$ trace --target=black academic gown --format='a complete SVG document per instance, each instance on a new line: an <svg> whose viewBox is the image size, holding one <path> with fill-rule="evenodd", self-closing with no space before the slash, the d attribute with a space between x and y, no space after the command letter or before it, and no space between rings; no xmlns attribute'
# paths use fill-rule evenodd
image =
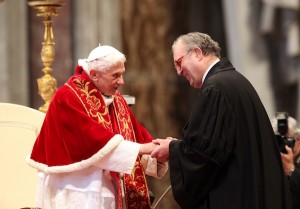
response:
<svg viewBox="0 0 300 209"><path fill-rule="evenodd" d="M280 154L269 118L255 90L248 80L235 70L230 62L226 59L221 59L209 72L199 92L187 123L183 130L183 139L172 141L170 145L170 174L174 198L183 209L291 209L291 200L287 178L283 170Z"/></svg>

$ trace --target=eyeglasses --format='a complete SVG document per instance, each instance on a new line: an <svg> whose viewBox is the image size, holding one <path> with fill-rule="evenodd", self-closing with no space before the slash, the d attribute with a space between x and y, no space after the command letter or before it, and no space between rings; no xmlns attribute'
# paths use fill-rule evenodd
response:
<svg viewBox="0 0 300 209"><path fill-rule="evenodd" d="M176 60L175 59L174 63L176 70L180 70L181 68L182 63L186 55L190 53L190 49L188 52Z"/></svg>

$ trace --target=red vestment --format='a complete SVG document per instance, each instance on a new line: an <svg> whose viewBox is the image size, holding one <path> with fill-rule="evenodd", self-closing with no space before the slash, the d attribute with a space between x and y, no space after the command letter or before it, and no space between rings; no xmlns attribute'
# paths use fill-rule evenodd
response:
<svg viewBox="0 0 300 209"><path fill-rule="evenodd" d="M39 135L34 145L29 162L30 165L47 173L54 173L75 172L91 165L105 155L102 148L108 144L112 138L118 134L122 135L124 139L139 143L146 143L152 141L152 137L142 125L137 121L122 95L118 91L114 96L113 103L107 108L101 93L95 86L80 66L77 65L75 75L70 78L65 85L58 89L53 97ZM150 202L144 171L141 166L140 161L139 155L131 174L118 175L114 172L112 172L114 178L118 186L118 190L116 193L118 208L123 208L122 204L120 178L124 181L125 200L128 208L151 209ZM117 147L117 140L115 144Z"/></svg>

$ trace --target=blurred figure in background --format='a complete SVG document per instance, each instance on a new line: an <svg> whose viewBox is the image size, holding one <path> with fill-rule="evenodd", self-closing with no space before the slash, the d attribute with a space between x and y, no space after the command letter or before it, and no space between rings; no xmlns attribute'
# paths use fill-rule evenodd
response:
<svg viewBox="0 0 300 209"><path fill-rule="evenodd" d="M278 143L282 144L281 149L281 156L283 165L285 172L288 177L290 185L291 195L292 193L293 207L295 209L299 209L300 207L300 160L299 156L300 152L300 130L297 122L294 118L287 115L287 113L285 117L282 117L277 114L277 116L271 119L272 126L274 131L277 136L277 140L282 140L279 138L285 138L285 143Z"/></svg>
<svg viewBox="0 0 300 209"><path fill-rule="evenodd" d="M300 0L255 0L262 3L262 7L260 17L261 34L263 35L265 41L267 53L269 60L269 70L275 104L275 109L280 110L286 110L291 115L295 116L296 118L300 118L299 104L300 84L299 80L300 64Z"/></svg>

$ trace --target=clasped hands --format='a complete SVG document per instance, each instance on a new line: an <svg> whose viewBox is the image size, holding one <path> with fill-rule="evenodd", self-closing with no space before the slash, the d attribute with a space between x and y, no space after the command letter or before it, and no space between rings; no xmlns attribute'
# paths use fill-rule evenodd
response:
<svg viewBox="0 0 300 209"><path fill-rule="evenodd" d="M170 137L165 138L167 139L156 139L149 143L141 145L140 154L147 154L151 155L152 158L156 158L158 162L163 163L168 161L169 159L169 145L172 140L176 140L177 139Z"/></svg>

